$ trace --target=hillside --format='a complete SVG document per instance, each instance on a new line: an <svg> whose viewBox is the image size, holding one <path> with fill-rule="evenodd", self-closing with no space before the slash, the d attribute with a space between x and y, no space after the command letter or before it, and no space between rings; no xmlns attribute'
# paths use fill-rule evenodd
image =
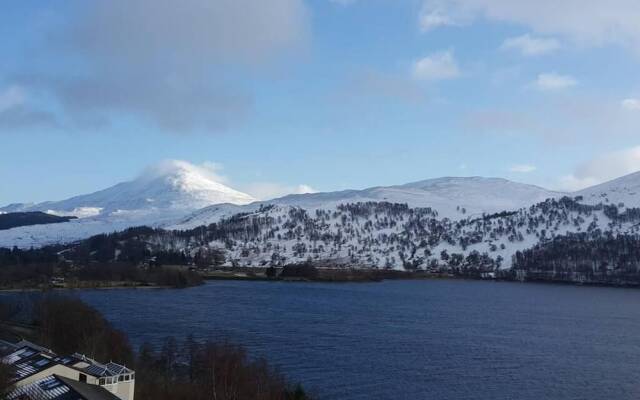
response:
<svg viewBox="0 0 640 400"><path fill-rule="evenodd" d="M579 191L573 195L583 197L585 203L592 204L604 203L609 204L622 204L628 207L640 207L640 171Z"/></svg>
<svg viewBox="0 0 640 400"><path fill-rule="evenodd" d="M252 267L308 262L328 263L335 266L433 271L475 271L492 272L508 270L519 254L575 234L586 234L585 240L597 240L604 237L635 235L639 233L640 215L634 188L640 188L640 174L633 174L568 196L537 187L494 178L441 178L394 186L335 192L287 196L265 202L215 204L194 211L194 193L211 186L192 176L193 170L179 165L162 174L145 180L151 188L158 188L169 181L172 188L189 186L180 196L172 197L172 193L158 193L155 204L164 204L164 208L147 207L136 203L142 209L120 210L58 224L52 229L42 226L21 227L0 231L0 246L25 248L47 244L67 243L101 233L117 232L136 225L146 225L160 230L151 230L101 250L102 262L122 256L129 241L137 242L134 248L144 248L151 254L170 254L176 260L206 260L214 253L218 264L221 253L225 265ZM104 198L101 204L116 204L119 197ZM137 181L124 187L146 187ZM192 204L184 209L175 204ZM90 204L77 201L71 205Z"/></svg>
<svg viewBox="0 0 640 400"><path fill-rule="evenodd" d="M428 208L412 208L402 204L375 202L339 205L334 208L311 211L291 206L265 206L251 213L237 214L205 227L168 234L152 244L190 252L208 248L225 249L232 263L247 266L267 265L274 260L285 262L299 262L309 260L332 260L336 264L383 268L426 268L459 263L471 257L493 267L508 268L514 254L542 242L575 232L623 234L633 234L639 231L640 213L637 209L624 209L614 205L583 205L576 199L565 197L560 199L551 199L516 211L468 217L460 220L441 219L435 210Z"/></svg>
<svg viewBox="0 0 640 400"><path fill-rule="evenodd" d="M338 192L292 195L271 201L273 204L297 206L308 209L323 208L337 204L374 201L406 204L411 207L429 207L437 211L440 218L458 219L466 216L499 212L505 210L512 210L536 203L552 197L561 197L563 193L553 192L536 186L518 183L499 178L467 177L446 177L426 180L400 185Z"/></svg>
<svg viewBox="0 0 640 400"><path fill-rule="evenodd" d="M166 227L172 229L186 229L215 222L239 212L251 212L267 205L294 206L311 211L318 209L331 209L341 204L367 202L381 202L406 204L410 207L430 208L437 212L437 217L457 220L486 213L494 213L506 210L515 210L552 198L560 197L565 194L547 190L536 186L518 183L499 178L465 177L446 177L387 187L375 187L362 190L351 190L331 192L290 195L263 202L258 202L242 207L230 205L216 205L196 211L177 223Z"/></svg>
<svg viewBox="0 0 640 400"><path fill-rule="evenodd" d="M580 203L580 198L550 199L527 208L459 220L439 219L435 211L428 208L412 208L404 204L377 202L343 204L331 209L317 209L311 213L299 207L268 205L250 213L241 213L209 225L182 231L145 228L136 228L109 235L102 235L74 244L42 251L32 249L27 256L6 252L6 259L34 259L61 254L69 261L76 263L89 260L101 263L119 262L165 264L193 264L204 269L210 266L253 267L284 266L299 264L329 266L335 268L367 268L441 273L470 277L500 276L509 279L525 279L631 285L640 284L640 256L634 247L640 236L640 208L626 208L606 204L588 205Z"/></svg>
<svg viewBox="0 0 640 400"><path fill-rule="evenodd" d="M92 194L77 196L63 201L34 204L15 204L0 210L37 210L57 215L77 215L80 219L56 226L55 231L38 227L22 227L0 233L0 246L10 246L28 247L75 241L97 234L118 231L129 227L144 225L169 229L187 229L209 224L242 212L253 212L267 205L291 206L303 208L312 212L317 209L331 209L341 204L364 202L382 202L406 204L412 207L429 207L436 211L439 218L457 220L484 213L492 213L524 207L551 197L557 197L563 195L537 187L497 178L441 178L394 186L333 192L293 195L262 202L253 201L252 197L218 183L201 168L181 161L171 161L152 167L138 178Z"/></svg>
<svg viewBox="0 0 640 400"><path fill-rule="evenodd" d="M59 223L67 222L77 217L64 217L52 215L41 212L16 212L14 213L8 213L0 214L0 230L4 230L22 226L41 225Z"/></svg>
<svg viewBox="0 0 640 400"><path fill-rule="evenodd" d="M216 181L214 176L205 169L182 161L168 161L150 167L134 180L120 183L106 189L89 194L77 196L61 201L50 201L37 204L13 204L0 209L0 212L27 212L38 211L53 215L72 215L80 218L56 225L55 229L38 225L18 227L0 232L0 246L11 247L15 246L26 248L76 241L101 233L119 231L129 227L143 225L156 226L178 220L201 208L214 204L224 203L235 204L247 204L255 200L251 196L233 189Z"/></svg>
<svg viewBox="0 0 640 400"><path fill-rule="evenodd" d="M14 204L0 209L0 211L41 211L53 214L76 215L80 217L97 216L126 211L143 210L156 210L193 211L214 204L224 203L245 204L255 201L251 196L228 187L216 181L203 168L181 161L167 161L148 168L145 172L134 180L120 183L106 189L92 193L73 197L62 201L51 201L35 204Z"/></svg>

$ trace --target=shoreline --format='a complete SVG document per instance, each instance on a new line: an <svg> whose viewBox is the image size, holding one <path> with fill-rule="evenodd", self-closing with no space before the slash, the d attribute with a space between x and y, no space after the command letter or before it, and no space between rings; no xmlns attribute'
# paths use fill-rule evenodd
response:
<svg viewBox="0 0 640 400"><path fill-rule="evenodd" d="M322 270L318 276L308 277L269 277L250 269L235 268L231 270L220 270L208 273L201 273L202 283L178 287L169 285L157 285L141 282L124 281L120 282L94 282L85 284L65 286L55 285L27 286L21 287L0 287L0 293L36 292L57 291L88 290L108 290L131 289L142 290L165 289L184 289L203 285L208 281L230 281L308 283L342 284L347 283L380 283L386 281L404 280L409 281L432 280L459 280L520 283L561 285L566 286L604 287L630 289L639 289L640 285L619 283L579 282L535 279L527 280L496 278L479 278L467 276L457 276L453 274L398 271L382 271L378 270L370 271L353 269L353 270L332 269Z"/></svg>
<svg viewBox="0 0 640 400"><path fill-rule="evenodd" d="M46 287L35 287L13 288L0 288L0 293L30 292L60 291L81 290L108 290L131 289L147 290L160 289L174 289L175 287L164 285L148 285L142 284L140 285L116 285L78 286L62 287L58 286Z"/></svg>

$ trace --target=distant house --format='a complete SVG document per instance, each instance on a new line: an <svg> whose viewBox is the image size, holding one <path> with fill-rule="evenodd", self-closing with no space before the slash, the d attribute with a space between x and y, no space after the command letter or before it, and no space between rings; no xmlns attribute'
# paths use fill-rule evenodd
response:
<svg viewBox="0 0 640 400"><path fill-rule="evenodd" d="M65 282L65 278L63 277L55 276L51 278L50 283L55 286L64 286Z"/></svg>
<svg viewBox="0 0 640 400"><path fill-rule="evenodd" d="M0 341L0 350L1 362L13 366L15 374L14 383L15 388L8 398L10 400L39 400L43 399L52 400L134 400L135 372L121 365L111 362L104 364L79 354L75 354L68 356L59 356L47 349L27 341L15 343Z"/></svg>

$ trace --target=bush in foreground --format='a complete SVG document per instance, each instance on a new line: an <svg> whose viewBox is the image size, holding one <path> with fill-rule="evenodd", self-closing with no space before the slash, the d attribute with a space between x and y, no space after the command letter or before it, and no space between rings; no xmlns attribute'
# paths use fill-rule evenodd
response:
<svg viewBox="0 0 640 400"><path fill-rule="evenodd" d="M170 338L165 342L160 351L156 352L147 343L141 347L136 365L137 370L136 399L143 400L162 400L166 399L179 400L203 400L207 399L230 400L305 400L309 398L301 387L290 388L283 376L270 367L265 360L250 360L243 348L232 344L211 342L199 343L190 338L182 346L178 346L176 340Z"/></svg>
<svg viewBox="0 0 640 400"><path fill-rule="evenodd" d="M218 343L210 341L199 343L189 337L181 347L172 337L166 340L160 351L155 351L150 345L143 345L135 356L126 335L112 326L98 311L77 298L57 295L44 295L34 303L30 311L36 333L33 339L60 354L82 353L99 361L114 361L134 368L136 372L135 399L140 400L211 400L310 400L301 387L291 387L283 376L261 359L253 360L249 357L243 347L227 343ZM11 371L2 369L0 363L0 395L10 385ZM0 317L11 318L12 313L0 313ZM0 311L12 307L2 307L4 302L0 302Z"/></svg>

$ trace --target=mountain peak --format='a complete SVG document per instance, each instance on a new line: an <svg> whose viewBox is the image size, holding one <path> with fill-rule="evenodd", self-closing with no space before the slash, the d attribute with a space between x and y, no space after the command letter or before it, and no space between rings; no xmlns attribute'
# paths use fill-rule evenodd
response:
<svg viewBox="0 0 640 400"><path fill-rule="evenodd" d="M204 192L218 191L222 193L232 194L240 200L239 202L232 202L242 204L256 200L250 196L234 190L223 184L224 178L218 175L215 170L216 166L212 164L205 164L201 166L195 165L185 161L177 160L166 160L147 168L143 173L136 181L142 184L147 184L150 182L160 185L166 186L168 190L173 190L188 194L200 195Z"/></svg>
<svg viewBox="0 0 640 400"><path fill-rule="evenodd" d="M211 165L198 166L185 161L175 160L167 160L159 163L145 169L143 173L134 180L120 183L104 190L59 201L43 203L22 207L22 211L43 211L55 214L86 216L86 214L78 215L80 211L90 209L95 211L90 215L105 214L126 211L157 210L190 212L213 204L228 203L242 205L256 201L250 195L237 191L219 182L224 179L215 174L215 166Z"/></svg>

